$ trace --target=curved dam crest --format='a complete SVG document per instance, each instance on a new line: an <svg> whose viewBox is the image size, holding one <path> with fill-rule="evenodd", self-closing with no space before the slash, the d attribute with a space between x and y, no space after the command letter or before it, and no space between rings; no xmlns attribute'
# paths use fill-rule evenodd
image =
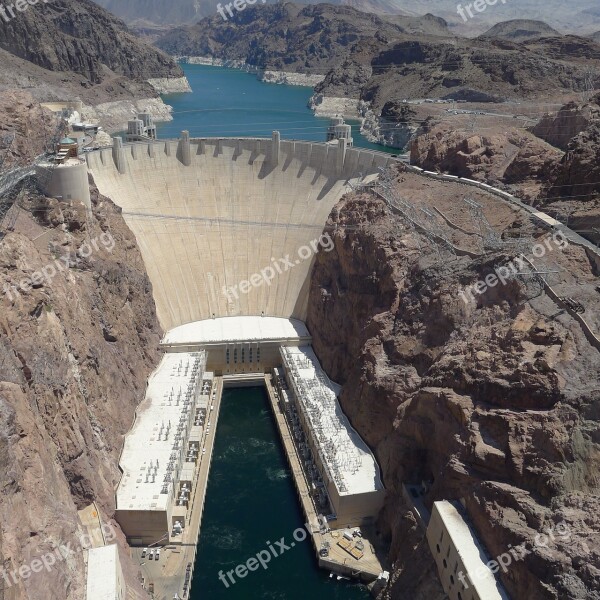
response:
<svg viewBox="0 0 600 600"><path fill-rule="evenodd" d="M300 261L297 251L320 237L331 210L345 192L350 191L349 182L371 178L395 159L384 153L339 145L298 141L280 141L277 131L272 139L244 138L190 139L184 131L182 139L124 144L116 137L114 147L87 153L87 165L100 192L122 208L124 218L136 237L151 281L159 319L165 331L186 323L218 317L249 315L306 319L309 279L315 253ZM287 256L293 264L270 281L233 295L224 292Z"/></svg>

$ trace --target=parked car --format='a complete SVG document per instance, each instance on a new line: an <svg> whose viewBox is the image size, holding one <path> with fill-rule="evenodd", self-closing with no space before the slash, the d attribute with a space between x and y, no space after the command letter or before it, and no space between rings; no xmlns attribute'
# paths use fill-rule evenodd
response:
<svg viewBox="0 0 600 600"><path fill-rule="evenodd" d="M148 558L149 560L153 560L154 558L154 549L152 549L149 551Z"/></svg>
<svg viewBox="0 0 600 600"><path fill-rule="evenodd" d="M160 557L160 548L158 548L157 550L156 548L155 559L156 560L158 561Z"/></svg>
<svg viewBox="0 0 600 600"><path fill-rule="evenodd" d="M144 548L142 551L141 556L141 558L145 558L148 552L148 548Z"/></svg>

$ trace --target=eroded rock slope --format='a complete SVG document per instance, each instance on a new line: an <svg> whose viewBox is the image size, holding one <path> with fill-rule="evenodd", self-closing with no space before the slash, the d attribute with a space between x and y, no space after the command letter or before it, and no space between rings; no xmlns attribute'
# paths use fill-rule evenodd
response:
<svg viewBox="0 0 600 600"><path fill-rule="evenodd" d="M465 304L457 292L511 259L505 253L493 252L476 259L439 256L426 238L417 235L377 197L369 194L346 196L333 211L330 221L335 250L319 254L312 279L308 322L319 357L333 379L343 383L341 402L354 424L375 451L390 495L379 526L391 545L392 581L381 597L394 600L443 598L425 539L402 494L402 483L428 481L427 506L440 499L464 499L472 523L492 558L522 543L528 553L500 576L512 598L530 600L600 598L600 572L598 470L599 458L600 353L587 342L579 325L544 294L516 278ZM597 313L600 298L594 290L595 272L583 250L571 245L553 259L573 278L567 289L581 289L588 319ZM415 193L408 176L398 178L399 192L418 202L427 192L439 208L446 193L445 212L460 202L460 186L434 188L434 183L420 184L421 193ZM570 532L543 547L535 535L559 525ZM506 232L521 227L525 221L503 212L498 218ZM507 207L485 205L490 219Z"/></svg>
<svg viewBox="0 0 600 600"><path fill-rule="evenodd" d="M83 206L70 206L55 200L43 200L34 190L24 191L15 230L0 242L0 564L8 573L63 545L71 544L72 557L3 590L0 597L12 600L80 600L85 597L85 556L79 539L83 531L77 512L95 500L103 522L109 523L114 509L114 489L119 479L118 460L124 434L132 424L136 407L143 397L147 377L158 361L157 345L160 333L150 286L135 240L113 203L93 191L93 214L87 215ZM128 560L122 562L132 597L144 597ZM124 538L118 535L121 552L125 552ZM19 285L24 279L32 282L34 287Z"/></svg>

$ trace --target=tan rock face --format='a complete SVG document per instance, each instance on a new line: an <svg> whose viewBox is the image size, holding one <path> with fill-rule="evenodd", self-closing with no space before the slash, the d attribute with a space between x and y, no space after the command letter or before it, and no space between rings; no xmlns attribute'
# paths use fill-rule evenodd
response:
<svg viewBox="0 0 600 600"><path fill-rule="evenodd" d="M447 123L433 126L431 130L416 137L411 144L411 163L427 170L437 170L472 179L499 184L517 185L522 196L532 198L537 196L542 185L563 156L560 151L529 133L516 129L497 126L485 128L491 131L485 135L452 129Z"/></svg>
<svg viewBox="0 0 600 600"><path fill-rule="evenodd" d="M85 554L78 539L82 531L76 511L96 500L104 522L109 522L114 510L114 490L120 476L117 465L123 437L133 422L135 407L143 397L147 377L158 361L157 346L160 335L151 290L135 240L113 203L93 192L93 215L87 217L83 206L71 206L27 192L15 231L0 241L0 497L1 565L9 572L69 542L74 554L50 568L11 585L6 599L44 598L50 600L80 600L85 597ZM127 580L135 597L143 597L132 568L124 562ZM123 537L119 535L120 547L125 548Z"/></svg>
<svg viewBox="0 0 600 600"><path fill-rule="evenodd" d="M531 129L532 133L554 146L563 150L567 150L570 140L586 129L595 121L600 120L600 106L594 101L582 105L575 102L571 102L565 105L555 114L545 115L536 126Z"/></svg>
<svg viewBox="0 0 600 600"><path fill-rule="evenodd" d="M42 109L30 93L18 90L0 91L0 113L3 117L0 121L0 160L4 160L1 166L3 170L32 162L34 158L44 151L45 142L57 132L57 120L49 111ZM10 143L14 135L14 143Z"/></svg>
<svg viewBox="0 0 600 600"><path fill-rule="evenodd" d="M387 504L380 518L380 529L390 543L394 574L383 599L444 598L426 543L402 497L402 483L430 481L426 504L442 499L465 499L471 520L492 558L521 543L528 552L500 575L512 598L545 599L595 598L600 592L600 569L598 477L599 456L597 447L600 354L590 347L576 321L557 316L557 307L545 296L532 297L519 282L495 288L492 294L467 307L456 293L460 286L482 277L489 259L440 259L424 238L419 249L414 236L379 200L369 196L346 196L331 214L335 250L318 256L313 274L308 322L319 357L333 379L343 383L341 402L356 428L376 452L389 493ZM584 280L593 281L590 265L576 249L562 255L563 267ZM559 527L570 535L558 535L543 548L536 536Z"/></svg>

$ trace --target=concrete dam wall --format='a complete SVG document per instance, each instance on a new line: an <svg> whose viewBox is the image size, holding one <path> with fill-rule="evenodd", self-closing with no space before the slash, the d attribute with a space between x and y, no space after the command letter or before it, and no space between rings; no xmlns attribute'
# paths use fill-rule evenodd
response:
<svg viewBox="0 0 600 600"><path fill-rule="evenodd" d="M330 211L344 193L350 190L348 181L371 178L394 159L386 154L356 148L299 141L281 141L275 131L273 139L235 138L190 139L185 131L181 140L144 142L123 145L117 137L114 147L87 153L88 167L100 191L123 209L124 218L136 237L151 281L160 323L165 330L187 323L215 317L261 315L306 320L309 277L315 253L311 243L320 237ZM276 274L269 282L267 267L272 267Z"/></svg>

